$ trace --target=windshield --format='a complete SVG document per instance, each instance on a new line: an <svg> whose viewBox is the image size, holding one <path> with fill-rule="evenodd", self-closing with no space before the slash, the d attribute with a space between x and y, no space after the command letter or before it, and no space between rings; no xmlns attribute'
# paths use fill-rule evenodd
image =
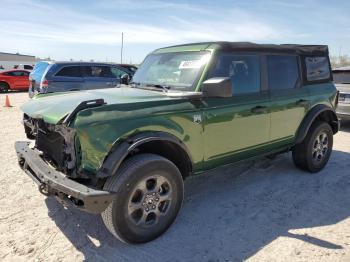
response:
<svg viewBox="0 0 350 262"><path fill-rule="evenodd" d="M340 71L336 72L337 71L333 72L333 76L334 82L338 84L345 83L350 83L350 71Z"/></svg>
<svg viewBox="0 0 350 262"><path fill-rule="evenodd" d="M151 54L147 56L136 72L133 78L133 82L138 85L146 86L149 85L160 85L172 90L189 91L193 91L204 67L210 57L210 53L206 51L196 52L181 52L171 53Z"/></svg>

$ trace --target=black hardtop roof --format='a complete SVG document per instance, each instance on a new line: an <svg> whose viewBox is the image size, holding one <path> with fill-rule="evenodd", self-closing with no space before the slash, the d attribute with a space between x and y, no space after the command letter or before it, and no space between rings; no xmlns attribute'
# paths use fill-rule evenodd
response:
<svg viewBox="0 0 350 262"><path fill-rule="evenodd" d="M177 45L178 46L203 45L207 45L206 49L211 47L217 45L218 47L217 49L229 51L256 51L261 52L288 53L292 53L306 55L328 55L329 51L327 45L312 45L290 44L260 44L249 42L234 42L220 41L218 42L205 42L193 43L189 44Z"/></svg>

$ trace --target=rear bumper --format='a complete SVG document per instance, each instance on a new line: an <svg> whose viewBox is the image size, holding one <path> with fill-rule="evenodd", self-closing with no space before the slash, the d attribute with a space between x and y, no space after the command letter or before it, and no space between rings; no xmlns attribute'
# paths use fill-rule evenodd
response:
<svg viewBox="0 0 350 262"><path fill-rule="evenodd" d="M30 142L24 142L20 141L15 143L15 150L16 150L20 167L24 170L26 174L30 176L39 186L39 191L45 195L53 195L58 197L66 202L73 204L78 208L87 212L97 214L103 212L112 201L115 196L115 193L92 188L70 179L62 173L57 171L46 163L42 158L39 150L30 148L29 146Z"/></svg>

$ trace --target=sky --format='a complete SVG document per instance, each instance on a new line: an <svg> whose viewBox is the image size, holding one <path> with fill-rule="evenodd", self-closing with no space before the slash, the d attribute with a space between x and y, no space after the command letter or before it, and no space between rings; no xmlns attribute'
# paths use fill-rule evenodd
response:
<svg viewBox="0 0 350 262"><path fill-rule="evenodd" d="M325 44L329 45L331 54L336 55L342 54L350 55L350 1L329 0L325 1L321 0L288 1L284 0L228 0L204 1L194 0L190 1L178 0L165 1L157 0L78 0L74 1L12 0L0 0L1 11L0 20L0 52L10 52L33 55L43 58L49 57L56 60L89 60L115 62L120 62L121 33L124 32L124 43L123 62L140 63L148 53L160 47L178 44L205 41L247 41L261 43L272 43Z"/></svg>

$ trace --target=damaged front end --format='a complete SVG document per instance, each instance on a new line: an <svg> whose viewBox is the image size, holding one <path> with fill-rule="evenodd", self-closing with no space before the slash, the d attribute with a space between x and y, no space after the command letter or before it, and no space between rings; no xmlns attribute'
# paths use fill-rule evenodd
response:
<svg viewBox="0 0 350 262"><path fill-rule="evenodd" d="M69 200L78 207L92 213L99 213L103 211L111 201L113 193L101 190L92 181L91 177L83 172L78 172L81 154L80 144L76 134L76 130L71 127L77 113L87 108L95 107L105 104L102 99L81 102L74 110L60 121L54 124L45 122L42 117L25 115L23 121L27 137L35 140L34 146L29 142L16 142L15 147L18 156L19 164L24 171L39 185L39 191L45 195L54 195L65 201Z"/></svg>
<svg viewBox="0 0 350 262"><path fill-rule="evenodd" d="M40 117L29 117L25 113L23 121L26 134L29 139L35 139L35 148L42 152L42 157L52 165L59 171L62 172L68 176L74 178L89 178L83 172L79 173L76 171L78 170L77 165L79 164L81 156L81 152L79 139L77 138L75 129L70 127L78 113L83 110L88 108L97 107L105 104L104 99L96 99L82 102L69 114L60 120L58 123L54 124L47 123Z"/></svg>
<svg viewBox="0 0 350 262"><path fill-rule="evenodd" d="M42 152L42 157L59 171L62 172L68 176L73 178L77 177L76 168L77 160L76 162L76 157L80 149L75 147L80 144L76 141L75 130L61 123L56 125L46 123L41 119L32 119L25 116L24 126L28 138L34 137L35 141L35 148Z"/></svg>

